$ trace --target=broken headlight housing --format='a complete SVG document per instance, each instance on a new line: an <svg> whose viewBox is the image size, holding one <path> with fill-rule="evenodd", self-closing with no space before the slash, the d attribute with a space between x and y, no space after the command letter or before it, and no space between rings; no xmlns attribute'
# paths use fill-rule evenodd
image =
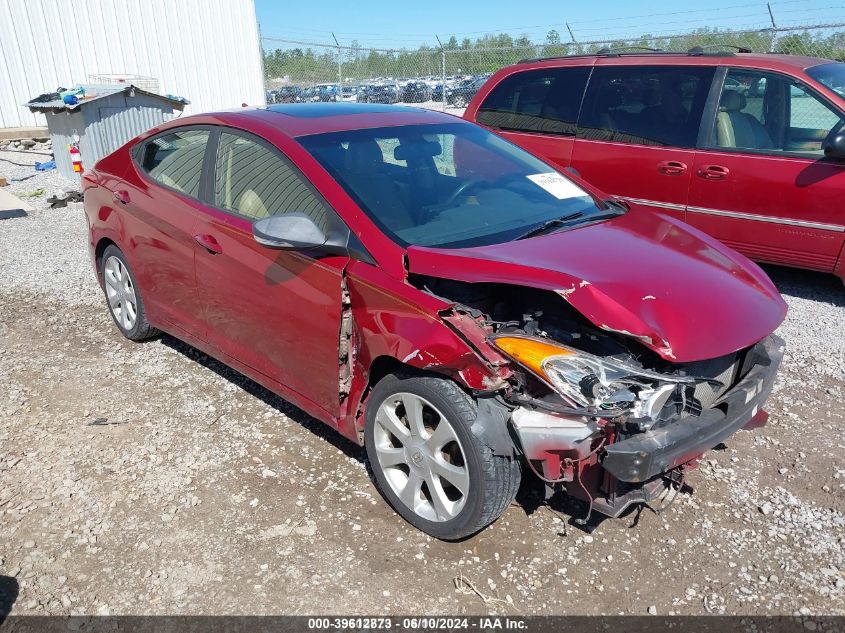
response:
<svg viewBox="0 0 845 633"><path fill-rule="evenodd" d="M592 407L601 411L618 411L628 413L638 418L655 418L677 390L678 386L697 382L695 377L666 375L636 367L615 359L605 358L565 346L529 337L507 335L493 338L492 343L508 356L544 381L573 406Z"/></svg>

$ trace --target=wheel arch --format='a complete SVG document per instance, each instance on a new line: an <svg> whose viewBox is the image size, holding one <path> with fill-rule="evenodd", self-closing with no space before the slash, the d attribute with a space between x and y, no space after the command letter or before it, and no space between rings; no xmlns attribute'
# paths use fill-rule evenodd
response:
<svg viewBox="0 0 845 633"><path fill-rule="evenodd" d="M99 274L102 258L105 251L109 246L113 246L122 252L119 246L111 239L107 237L101 237L97 243L95 249L95 260Z"/></svg>
<svg viewBox="0 0 845 633"><path fill-rule="evenodd" d="M364 417L369 396L373 388L385 375L395 372L411 373L449 378L470 395L493 394L506 388L511 369L494 357L492 348L484 354L482 348L487 348L483 328L467 315L456 314L452 306L436 298L411 289L407 284L389 277L383 271L367 266L353 266L345 277L353 326L350 334L351 364L351 383L344 402L338 429L348 437L363 445ZM354 274L359 269L366 277Z"/></svg>
<svg viewBox="0 0 845 633"><path fill-rule="evenodd" d="M477 417L474 423L474 431L495 454L510 457L514 455L515 445L508 432L507 423L511 411L492 393L475 393L451 372L444 370L439 372L437 367L421 368L401 361L392 356L383 355L374 359L371 364L366 383L360 399L356 419L356 428L359 434L359 442L363 445L363 431L368 400L373 388L386 376L393 374L401 377L428 376L450 380L476 402Z"/></svg>
<svg viewBox="0 0 845 633"><path fill-rule="evenodd" d="M373 388L385 377L392 374L407 376L434 376L452 379L452 375L445 371L437 371L437 367L427 368L412 365L388 354L382 354L373 359L366 370L359 388L359 394L355 399L354 423L356 434L359 444L364 445L364 436L363 431L367 404ZM455 381L460 388L467 392L465 385L459 381ZM359 364L358 371L362 369Z"/></svg>
<svg viewBox="0 0 845 633"><path fill-rule="evenodd" d="M113 246L122 252L123 252L114 240L108 237L100 237L95 246L94 253L94 260L95 272L99 285L102 287L104 283L102 272L102 259L105 251L109 246Z"/></svg>

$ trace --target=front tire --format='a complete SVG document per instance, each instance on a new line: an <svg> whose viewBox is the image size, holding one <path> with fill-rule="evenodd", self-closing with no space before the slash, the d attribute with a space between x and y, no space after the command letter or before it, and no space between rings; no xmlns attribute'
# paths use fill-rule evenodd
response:
<svg viewBox="0 0 845 633"><path fill-rule="evenodd" d="M147 320L143 301L135 278L130 269L122 252L115 245L110 245L104 250L100 263L100 270L103 281L103 288L109 310L114 321L121 333L127 338L134 341L140 341L158 335L158 330L152 327Z"/></svg>
<svg viewBox="0 0 845 633"><path fill-rule="evenodd" d="M376 384L367 406L365 433L365 446L377 488L390 505L411 525L439 539L456 540L472 535L496 520L513 500L519 487L521 472L518 460L496 455L471 429L477 417L476 402L449 379L431 376L405 376L389 375Z"/></svg>

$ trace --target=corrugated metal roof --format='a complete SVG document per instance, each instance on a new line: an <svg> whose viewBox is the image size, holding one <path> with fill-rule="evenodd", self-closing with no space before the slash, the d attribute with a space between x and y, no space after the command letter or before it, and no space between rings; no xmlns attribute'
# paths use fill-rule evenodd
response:
<svg viewBox="0 0 845 633"><path fill-rule="evenodd" d="M132 85L121 86L117 85L83 85L74 87L74 89L82 87L85 91L85 96L75 104L68 104L60 99L43 102L28 101L25 105L33 112L43 112L74 111L82 108L103 98L122 92L128 96L143 95L158 98L171 104L180 110L190 102L186 100L153 93L140 89Z"/></svg>

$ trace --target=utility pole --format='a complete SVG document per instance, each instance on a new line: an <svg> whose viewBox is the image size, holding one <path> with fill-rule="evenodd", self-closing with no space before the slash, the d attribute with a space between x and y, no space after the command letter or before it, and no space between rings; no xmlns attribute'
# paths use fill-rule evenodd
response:
<svg viewBox="0 0 845 633"><path fill-rule="evenodd" d="M446 108L446 54L444 46L440 40L439 36L435 35L436 38L440 47L441 57L441 94L442 106L444 113Z"/></svg>
<svg viewBox="0 0 845 633"><path fill-rule="evenodd" d="M341 50L340 45L334 33L332 31L332 36L336 44L337 48L338 77L338 93L336 97L337 102L342 100L342 69Z"/></svg>
<svg viewBox="0 0 845 633"><path fill-rule="evenodd" d="M767 7L772 27L770 44L769 53L775 52L777 39L777 28L772 8L770 3L767 3Z"/></svg>
<svg viewBox="0 0 845 633"><path fill-rule="evenodd" d="M570 36L573 47L572 53L574 54L578 52L576 49L577 47L577 43L572 30L568 22L565 23L565 24Z"/></svg>

